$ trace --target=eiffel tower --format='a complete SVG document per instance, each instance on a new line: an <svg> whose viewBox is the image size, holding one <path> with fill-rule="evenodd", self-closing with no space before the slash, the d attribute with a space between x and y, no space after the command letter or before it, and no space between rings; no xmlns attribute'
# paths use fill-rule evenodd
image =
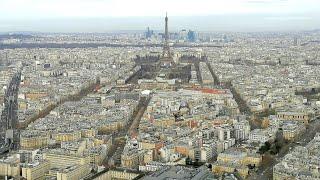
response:
<svg viewBox="0 0 320 180"><path fill-rule="evenodd" d="M165 35L165 41L164 41L162 57L160 59L161 67L170 67L175 65L174 61L173 60L172 55L170 51L169 40L168 23L168 19L167 14L166 12L165 23L165 32L164 37Z"/></svg>

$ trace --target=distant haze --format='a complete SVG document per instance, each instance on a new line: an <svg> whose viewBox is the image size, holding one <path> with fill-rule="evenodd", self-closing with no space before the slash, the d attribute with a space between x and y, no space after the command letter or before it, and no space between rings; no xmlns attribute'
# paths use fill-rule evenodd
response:
<svg viewBox="0 0 320 180"><path fill-rule="evenodd" d="M170 31L176 31L182 29L192 29L198 31L290 31L320 29L320 1L318 0L0 0L0 32L19 31L54 32L105 32L121 30L144 30L148 25L151 29L158 30L163 30L163 19L168 10Z"/></svg>

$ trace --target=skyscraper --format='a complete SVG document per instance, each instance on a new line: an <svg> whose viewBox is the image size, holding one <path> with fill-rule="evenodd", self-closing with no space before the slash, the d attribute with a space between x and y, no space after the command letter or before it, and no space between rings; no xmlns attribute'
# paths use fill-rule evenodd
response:
<svg viewBox="0 0 320 180"><path fill-rule="evenodd" d="M296 37L294 37L293 44L295 46L299 45L298 44L298 38Z"/></svg>
<svg viewBox="0 0 320 180"><path fill-rule="evenodd" d="M189 30L187 35L188 37L188 41L191 42L195 42L196 40L196 35L195 31Z"/></svg>
<svg viewBox="0 0 320 180"><path fill-rule="evenodd" d="M147 39L152 37L153 34L153 30L151 30L149 29L151 28L147 27L147 32L146 30L145 35Z"/></svg>

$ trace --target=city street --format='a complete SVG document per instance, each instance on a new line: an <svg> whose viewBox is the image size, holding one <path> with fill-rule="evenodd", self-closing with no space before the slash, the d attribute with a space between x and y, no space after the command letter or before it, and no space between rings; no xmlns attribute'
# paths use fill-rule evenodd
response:
<svg viewBox="0 0 320 180"><path fill-rule="evenodd" d="M283 157L290 152L290 150L297 146L304 146L313 139L316 133L319 132L320 128L320 120L319 118L312 121L307 125L308 129L300 136L297 137L299 138L295 141L284 145L281 149L279 153L272 158L273 160L267 168L261 169L258 170L257 174L254 174L248 178L254 180L258 178L262 180L268 180L272 179L273 166L280 162Z"/></svg>
<svg viewBox="0 0 320 180"><path fill-rule="evenodd" d="M0 144L2 147L0 150L1 152L5 152L9 149L11 148L16 149L18 148L19 140L19 132L17 128L17 116L18 104L17 100L20 81L20 76L21 76L20 72L13 77L11 82L6 92L5 101L5 108L2 115L1 120L1 135ZM6 140L6 132L9 128L13 130L13 137L7 137L11 139L7 139ZM8 140L10 141L12 142L8 142Z"/></svg>

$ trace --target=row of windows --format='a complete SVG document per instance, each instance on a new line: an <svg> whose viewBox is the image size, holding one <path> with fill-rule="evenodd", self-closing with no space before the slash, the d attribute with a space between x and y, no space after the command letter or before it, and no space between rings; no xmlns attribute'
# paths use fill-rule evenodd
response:
<svg viewBox="0 0 320 180"><path fill-rule="evenodd" d="M282 114L278 115L278 118L289 118L293 119L291 118L296 119L304 119L308 116L302 115L282 115L284 114L280 115Z"/></svg>

